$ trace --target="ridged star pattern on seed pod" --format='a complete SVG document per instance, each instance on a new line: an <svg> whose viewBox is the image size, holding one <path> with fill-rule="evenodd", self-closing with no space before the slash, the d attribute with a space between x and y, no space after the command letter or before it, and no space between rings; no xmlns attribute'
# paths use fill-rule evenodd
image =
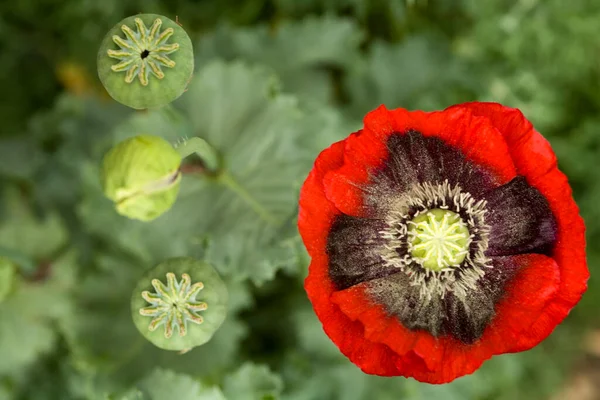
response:
<svg viewBox="0 0 600 400"><path fill-rule="evenodd" d="M140 315L152 317L148 327L151 332L163 325L165 338L170 338L176 329L180 336L186 336L188 323L203 324L203 319L198 313L207 309L208 305L203 302L197 302L196 297L205 285L201 282L191 283L191 279L188 273L182 274L181 281L177 282L175 274L170 272L166 274L167 282L166 286L158 279L153 279L152 284L155 292L143 291L141 295L151 306L140 309Z"/></svg>
<svg viewBox="0 0 600 400"><path fill-rule="evenodd" d="M564 174L559 171L552 148L518 110L491 103L458 104L443 111L427 112L379 108L365 116L363 129L321 152L301 190L298 228L312 260L304 288L327 334L346 356L366 373L387 376L404 376L431 383L445 383L472 372L493 355L528 350L543 341L566 316L585 292L589 275L585 253L584 225Z"/></svg>
<svg viewBox="0 0 600 400"><path fill-rule="evenodd" d="M162 106L173 101L183 94L191 78L194 67L194 58L191 40L183 28L175 22L163 16L154 14L139 14L124 19L112 28L104 38L98 51L97 60L98 76L111 97L122 104L137 109L143 109Z"/></svg>
<svg viewBox="0 0 600 400"><path fill-rule="evenodd" d="M176 257L164 261L148 271L139 281L131 296L131 312L134 323L142 335L157 347L167 350L180 351L187 351L208 342L224 321L227 313L228 295L226 286L212 266L204 262L187 257Z"/></svg>
<svg viewBox="0 0 600 400"><path fill-rule="evenodd" d="M142 85L147 86L150 73L158 79L163 79L165 75L162 70L163 67L172 68L177 64L167 56L180 48L178 43L167 44L167 42L174 32L174 28L168 28L161 31L162 20L158 18L155 19L150 29L147 28L141 18L135 18L134 21L137 28L137 32L132 31L127 25L122 25L121 28L126 38L124 39L117 35L113 35L112 39L120 48L120 50L107 49L108 56L121 61L117 64L113 65L111 69L116 72L126 72L125 77L125 82L130 83L137 77Z"/></svg>

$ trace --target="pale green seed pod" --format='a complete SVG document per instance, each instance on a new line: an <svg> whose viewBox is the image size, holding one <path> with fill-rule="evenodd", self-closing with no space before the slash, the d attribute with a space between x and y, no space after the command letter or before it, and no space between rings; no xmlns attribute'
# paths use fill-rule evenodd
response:
<svg viewBox="0 0 600 400"><path fill-rule="evenodd" d="M122 141L112 148L104 157L101 172L101 181L103 189L105 195L114 202L118 213L132 219L147 221L153 220L170 209L176 200L180 186L181 174L179 169L181 162L181 156L170 143L158 136L146 135L140 135Z"/></svg>
<svg viewBox="0 0 600 400"><path fill-rule="evenodd" d="M194 67L193 44L184 29L175 22L163 16L154 14L139 14L122 20L109 31L101 43L97 57L97 65L99 78L111 97L122 104L137 109L142 109L162 106L175 100L184 92L191 78Z"/></svg>
<svg viewBox="0 0 600 400"><path fill-rule="evenodd" d="M186 257L179 257L164 261L149 271L139 281L132 294L131 307L133 322L142 335L160 349L184 352L208 342L223 323L227 314L228 290L216 271L207 263Z"/></svg>

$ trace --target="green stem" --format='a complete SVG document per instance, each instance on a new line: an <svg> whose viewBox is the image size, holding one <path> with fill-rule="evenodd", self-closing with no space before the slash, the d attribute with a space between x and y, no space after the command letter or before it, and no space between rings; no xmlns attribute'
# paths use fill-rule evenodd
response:
<svg viewBox="0 0 600 400"><path fill-rule="evenodd" d="M202 161L204 167L208 170L212 172L218 171L220 164L218 152L210 144L200 137L193 137L175 145L174 146L181 156L182 159L194 154L198 155ZM165 118L171 122L175 126L187 126L187 120L185 116L171 104L166 104L166 105L153 109L151 109L163 114Z"/></svg>
<svg viewBox="0 0 600 400"><path fill-rule="evenodd" d="M269 223L274 224L278 224L279 221L272 216L261 204L257 202L247 190L242 186L227 172L224 172L219 175L218 180L220 182L237 194L262 218Z"/></svg>
<svg viewBox="0 0 600 400"><path fill-rule="evenodd" d="M207 169L214 171L218 170L219 166L219 156L215 149L210 146L205 140L199 137L193 137L179 144L175 147L183 159L193 154L196 154L200 157Z"/></svg>

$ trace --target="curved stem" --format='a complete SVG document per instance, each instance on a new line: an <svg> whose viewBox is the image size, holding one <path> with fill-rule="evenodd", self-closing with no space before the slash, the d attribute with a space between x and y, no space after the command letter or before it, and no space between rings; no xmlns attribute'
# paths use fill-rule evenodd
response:
<svg viewBox="0 0 600 400"><path fill-rule="evenodd" d="M199 137L192 137L192 138L182 140L172 146L180 153L182 159L194 154L199 156L205 169L213 173L218 171L220 164L220 158L217 150L210 145L207 141ZM188 125L187 118L171 104L167 104L150 110L161 113L164 117L175 126L179 127Z"/></svg>
<svg viewBox="0 0 600 400"><path fill-rule="evenodd" d="M188 139L177 145L175 147L183 159L193 154L196 154L200 157L207 169L215 172L219 166L219 157L215 149L210 146L205 140L199 137L194 137L189 139Z"/></svg>

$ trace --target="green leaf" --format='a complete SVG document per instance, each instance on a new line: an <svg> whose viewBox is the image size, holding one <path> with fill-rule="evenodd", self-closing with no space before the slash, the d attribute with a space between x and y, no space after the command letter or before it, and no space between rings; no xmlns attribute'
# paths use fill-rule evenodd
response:
<svg viewBox="0 0 600 400"><path fill-rule="evenodd" d="M374 398L379 400L380 398L370 391L367 384L369 377L348 361L341 363L314 363L305 355L299 353L287 354L282 371L286 379L286 391L283 398L291 400L317 400L321 399L342 400L359 400L367 398ZM404 398L401 390L396 390L396 398Z"/></svg>
<svg viewBox="0 0 600 400"><path fill-rule="evenodd" d="M329 73L324 67L334 67L339 68L354 63L359 57L359 48L363 35L356 23L352 19L329 16L323 17L309 17L299 21L284 21L274 29L267 26L259 26L252 28L234 30L226 26L221 26L212 34L203 37L196 47L197 63L203 64L214 58L223 58L229 60L240 58L244 60L267 65L272 68L280 76L285 92L293 92L303 97L326 101L332 98L332 87Z"/></svg>
<svg viewBox="0 0 600 400"><path fill-rule="evenodd" d="M276 27L274 31L263 25L248 29L238 29L234 31L223 27L217 31L217 36L209 36L202 39L197 47L197 52L201 58L212 56L220 57L229 55L240 56L252 61L268 65L280 72L322 65L343 65L354 61L358 55L358 47L363 36L353 19L330 16L322 17L308 17L300 21L284 21ZM222 46L226 39L230 39L228 48Z"/></svg>
<svg viewBox="0 0 600 400"><path fill-rule="evenodd" d="M0 256L0 304L7 297L12 289L15 280L16 272L16 268L15 264L6 258Z"/></svg>
<svg viewBox="0 0 600 400"><path fill-rule="evenodd" d="M34 174L44 161L45 155L35 145L34 141L29 138L18 137L16 138L9 138L0 140L0 175L3 175L20 178L32 178Z"/></svg>
<svg viewBox="0 0 600 400"><path fill-rule="evenodd" d="M112 138L114 143L119 142L125 139L139 135L144 134L160 136L174 144L181 139L191 135L193 132L186 117L182 115L170 106L167 106L156 109L148 110L136 113L123 122L116 126L112 133Z"/></svg>
<svg viewBox="0 0 600 400"><path fill-rule="evenodd" d="M235 316L230 314L220 329L211 340L211 341L184 354L180 354L157 349L151 344L147 345L130 364L125 365L123 369L127 369L154 366L170 369L177 372L198 376L213 377L220 376L225 368L230 368L238 363L239 353L242 347L242 342L248 334L248 329L246 324ZM118 373L128 373L123 370Z"/></svg>
<svg viewBox="0 0 600 400"><path fill-rule="evenodd" d="M224 274L241 279L251 277L257 284L272 278L277 268L294 257L285 245L282 230L295 213L297 201L297 186L308 170L309 163L297 146L299 136L302 132L302 115L293 98L278 94L276 77L264 68L251 68L239 63L234 64L212 63L205 67L192 82L181 106L190 116L195 132L221 153L225 171L213 181L207 181L186 199L183 195L178 202L180 206L198 214L196 229L203 234L209 235L206 258Z"/></svg>
<svg viewBox="0 0 600 400"><path fill-rule="evenodd" d="M283 389L283 383L282 379L265 365L259 365L251 363L245 363L235 372L225 377L224 382L224 392L228 400L275 400L279 398Z"/></svg>
<svg viewBox="0 0 600 400"><path fill-rule="evenodd" d="M47 150L48 154L36 175L35 187L33 187L36 203L48 208L62 207L67 210L71 210L80 197L80 185L79 180L80 166L91 159L100 160L106 148L113 144L109 133L115 125L131 112L127 107L117 105L113 102L101 101L92 97L81 97L65 94L58 97L53 108L49 111L37 114L31 119L28 135L36 140L39 146Z"/></svg>
<svg viewBox="0 0 600 400"><path fill-rule="evenodd" d="M52 257L54 253L67 243L68 233L59 215L53 212L49 213L43 218L38 218L27 205L27 201L16 191L12 190L6 193L4 213L9 215L0 223L0 253L18 264L22 259L29 265L19 265L27 269L36 267L30 263L41 261ZM14 259L13 254L21 255L21 259Z"/></svg>
<svg viewBox="0 0 600 400"><path fill-rule="evenodd" d="M375 41L369 51L368 57L362 62L355 65L350 71L345 82L353 100L350 110L354 115L362 115L382 104L391 109L399 107L429 110L441 109L458 102L471 99L472 91L477 89L479 83L468 66L451 54L448 43L439 38L422 35L409 37L401 44L390 44L380 41Z"/></svg>
<svg viewBox="0 0 600 400"><path fill-rule="evenodd" d="M131 221L117 215L109 201L104 199L98 184L97 165L85 164L80 166L86 195L79 208L79 212L89 230L124 249L150 265L172 256L187 255L198 258L204 258L218 269L221 274L239 280L252 278L257 284L272 279L277 269L295 260L296 254L286 240L297 236L296 229L289 229L296 213L298 188L309 170L315 150L303 150L298 138L306 132L306 118L293 98L279 94L277 78L267 69L236 64L216 63L208 65L195 76L188 91L179 102L179 106L190 119L193 133L203 138L221 154L225 172L214 178L194 174L183 179L178 200L170 211L150 223ZM174 131L184 132L188 128L167 129L169 125L164 114L150 113L145 117L133 117L126 128L120 127L115 135L137 134L141 131L175 139Z"/></svg>
<svg viewBox="0 0 600 400"><path fill-rule="evenodd" d="M170 211L149 224L131 221L116 215L109 201L104 199L99 187L97 165L86 163L80 165L85 195L78 211L90 232L100 235L150 265L169 257L184 255L205 259L216 267L221 274L237 280L251 279L258 284L272 279L278 269L296 263L298 258L297 243L298 237L295 222L298 191L316 155L323 147L346 136L356 125L348 123L336 110L306 104L304 113L295 100L278 92L278 81L271 71L238 63L230 64L215 62L208 65L195 76L188 91L177 104L182 114L170 108L136 115L115 130L116 141L141 133L159 135L174 142L191 135L200 136L220 153L225 171L216 177L193 175L184 178L178 200Z"/></svg>
<svg viewBox="0 0 600 400"><path fill-rule="evenodd" d="M73 363L81 371L86 372L111 369L118 365L126 362L137 354L145 344L145 340L139 334L132 323L129 308L130 295L137 279L143 274L146 266L136 264L129 260L108 254L96 257L94 266L99 270L88 274L83 278L74 294L76 305L74 312L62 322L61 327L70 349Z"/></svg>
<svg viewBox="0 0 600 400"><path fill-rule="evenodd" d="M557 127L568 117L569 111L564 105L564 93L546 84L535 71L519 68L519 70L509 74L502 74L495 72L490 81L487 91L480 96L482 101L494 101L517 108L523 112L527 119L531 121L539 132L547 135L551 132L555 132Z"/></svg>
<svg viewBox="0 0 600 400"><path fill-rule="evenodd" d="M144 395L139 389L135 388L134 388L119 396L113 397L115 396L111 396L107 399L109 400L144 400Z"/></svg>
<svg viewBox="0 0 600 400"><path fill-rule="evenodd" d="M45 282L23 282L19 288L0 305L0 355L0 376L21 373L23 369L31 365L43 355L49 353L55 346L58 336L55 328L56 324L68 317L72 311L70 291L75 282L76 267L76 256L74 252L69 252L59 259L53 262L50 268L51 274Z"/></svg>
<svg viewBox="0 0 600 400"><path fill-rule="evenodd" d="M294 329L298 338L298 348L314 357L324 361L334 361L338 362L344 358L339 350L324 332L321 322L317 318L312 308L305 298L301 304L298 302L292 315L292 321Z"/></svg>
<svg viewBox="0 0 600 400"><path fill-rule="evenodd" d="M121 400L222 400L226 400L219 388L205 385L197 381L186 375L174 373L173 371L161 369L156 369L150 374L136 385L136 388L131 390L123 396L116 399Z"/></svg>
<svg viewBox="0 0 600 400"><path fill-rule="evenodd" d="M305 115L302 123L303 133L300 138L300 145L299 151L304 150L311 164L312 164L320 152L327 148L336 142L347 138L351 133L362 129L362 115L356 115L349 118L336 108L320 104L316 102L309 102L305 101L301 104Z"/></svg>
<svg viewBox="0 0 600 400"><path fill-rule="evenodd" d="M0 383L0 400L10 400L14 399L13 390L12 390L7 383Z"/></svg>

